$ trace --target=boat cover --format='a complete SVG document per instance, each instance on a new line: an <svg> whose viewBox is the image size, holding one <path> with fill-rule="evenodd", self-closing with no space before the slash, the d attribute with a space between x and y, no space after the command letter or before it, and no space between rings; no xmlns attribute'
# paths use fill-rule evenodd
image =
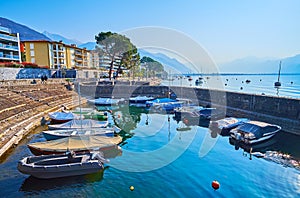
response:
<svg viewBox="0 0 300 198"><path fill-rule="evenodd" d="M71 120L75 118L74 114L69 112L51 112L50 114L49 112L49 116L51 119L58 120Z"/></svg>
<svg viewBox="0 0 300 198"><path fill-rule="evenodd" d="M101 148L110 147L119 144L122 140L123 139L119 136L115 137L95 136L82 136L84 137L76 136L72 136L74 137L70 137L54 140L43 142L38 142L30 144L28 144L28 147L31 147L39 150L51 152L65 152L69 150L75 151L90 150L97 150Z"/></svg>

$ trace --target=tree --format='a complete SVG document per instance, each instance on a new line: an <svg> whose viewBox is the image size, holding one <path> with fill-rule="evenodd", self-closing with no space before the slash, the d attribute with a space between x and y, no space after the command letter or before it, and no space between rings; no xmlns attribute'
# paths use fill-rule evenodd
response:
<svg viewBox="0 0 300 198"><path fill-rule="evenodd" d="M140 62L143 64L145 64L146 70L148 70L148 74L153 75L151 76L155 76L157 72L158 73L163 73L164 71L164 67L160 62L156 61L153 59L149 57L144 56L141 60Z"/></svg>
<svg viewBox="0 0 300 198"><path fill-rule="evenodd" d="M121 73L123 72L123 69L129 69L136 66L137 65L139 65L139 54L138 54L136 46L131 43L130 39L129 39L123 35L117 34L119 33L106 32L102 32L95 36L95 37L97 45L97 49L100 55L104 60L105 58L109 60L109 79L111 79L112 75L112 71L115 67L117 68L116 77Z"/></svg>

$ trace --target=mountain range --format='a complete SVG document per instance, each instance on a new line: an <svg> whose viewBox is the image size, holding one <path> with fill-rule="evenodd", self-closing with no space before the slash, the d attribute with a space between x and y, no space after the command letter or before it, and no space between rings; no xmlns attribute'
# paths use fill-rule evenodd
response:
<svg viewBox="0 0 300 198"><path fill-rule="evenodd" d="M10 29L12 33L20 33L20 39L21 41L38 40L44 40L51 41L51 39L44 35L26 26L15 22L5 18L1 17L0 18L0 26L6 27Z"/></svg>
<svg viewBox="0 0 300 198"><path fill-rule="evenodd" d="M300 73L300 54L298 54L293 56L279 59L280 58L267 58L247 57L220 64L217 65L219 69L220 73L239 73L243 74L250 73L278 73L279 62L282 61L282 73ZM6 18L0 17L0 25L7 28L11 29L12 33L20 33L20 41L37 40L58 41L62 41L67 44L76 44L79 48L84 48L91 50L95 48L96 44L95 42L91 42L83 43L75 39L70 39L61 35L52 33L45 31L42 34L24 25L15 22ZM182 63L176 59L161 53L154 53L147 51L143 49L139 49L140 57L146 56L150 57L155 60L161 63L165 66L165 71L171 69L176 72L181 73L188 73L193 72L190 68Z"/></svg>

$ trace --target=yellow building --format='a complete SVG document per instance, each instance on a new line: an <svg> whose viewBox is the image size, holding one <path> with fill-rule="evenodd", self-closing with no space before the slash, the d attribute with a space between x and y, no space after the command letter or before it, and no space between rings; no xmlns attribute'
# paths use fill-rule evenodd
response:
<svg viewBox="0 0 300 198"><path fill-rule="evenodd" d="M68 45L61 42L53 41L46 41L39 40L35 41L24 41L23 43L25 47L26 62L36 63L40 66L48 66L52 69L56 69L63 68L67 69L76 68L87 68L91 67L89 63L90 63L89 58L89 51L84 48L79 48L75 45Z"/></svg>

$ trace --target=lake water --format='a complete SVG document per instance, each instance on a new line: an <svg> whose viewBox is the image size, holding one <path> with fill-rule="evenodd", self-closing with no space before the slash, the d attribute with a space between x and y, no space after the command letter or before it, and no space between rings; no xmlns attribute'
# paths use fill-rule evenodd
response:
<svg viewBox="0 0 300 198"><path fill-rule="evenodd" d="M296 98L300 98L300 75L281 75L280 80L281 84L282 84L280 88L275 88L274 84L277 80L277 75L265 75L220 75L216 76L212 75L203 76L203 84L196 86L194 82L198 79L199 75L192 75L192 81L189 81L188 78L176 78L175 76L173 81L163 81L162 84L168 86L168 85L173 86L200 87L214 89L214 88L238 92L269 95L275 96ZM246 84L246 80L250 80L250 82Z"/></svg>
<svg viewBox="0 0 300 198"><path fill-rule="evenodd" d="M234 146L229 143L229 138L220 136L212 138L208 128L192 125L190 130L178 132L177 128L181 126L181 122L177 123L171 114L146 113L143 109L125 107L113 111L110 121L115 123L122 128L123 143L121 145L123 152L122 156L111 159L104 170L98 173L84 176L57 179L39 180L20 173L16 168L18 160L31 154L26 145L28 142L45 141L41 133L35 133L23 141L14 149L10 150L10 155L0 163L0 187L1 197L124 197L269 197L300 197L300 171L294 168L284 166L280 164L251 156L240 148L236 150ZM300 160L300 153L299 138L292 135L280 134L274 140L274 144L266 147L261 150L275 150L290 154ZM220 189L214 190L211 186L212 180L217 180L220 184ZM130 186L134 186L134 190L130 191Z"/></svg>

